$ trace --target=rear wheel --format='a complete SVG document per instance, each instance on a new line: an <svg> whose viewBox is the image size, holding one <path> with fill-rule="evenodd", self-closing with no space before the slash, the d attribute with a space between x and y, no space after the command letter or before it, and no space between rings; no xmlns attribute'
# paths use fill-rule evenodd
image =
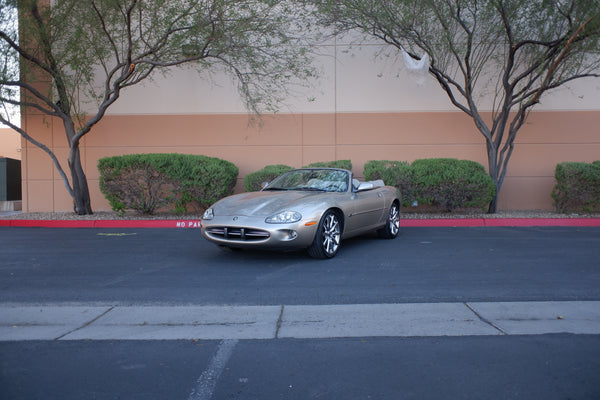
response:
<svg viewBox="0 0 600 400"><path fill-rule="evenodd" d="M386 222L386 224L383 228L378 231L380 237L388 239L394 239L398 235L400 227L400 208L398 203L394 202L390 208Z"/></svg>
<svg viewBox="0 0 600 400"><path fill-rule="evenodd" d="M335 212L330 210L325 213L321 219L313 242L307 250L311 257L320 259L331 258L335 256L339 249L341 238L341 222L339 216Z"/></svg>

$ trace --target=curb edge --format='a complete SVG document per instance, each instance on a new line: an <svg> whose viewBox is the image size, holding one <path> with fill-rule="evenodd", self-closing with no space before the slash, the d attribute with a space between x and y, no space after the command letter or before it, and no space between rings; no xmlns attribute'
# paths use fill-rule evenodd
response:
<svg viewBox="0 0 600 400"><path fill-rule="evenodd" d="M401 227L537 227L600 227L600 218L459 218L457 219L407 219L401 220ZM87 220L83 221L67 220L43 220L8 219L0 221L0 227L31 227L54 228L189 228L194 229L201 228L201 220Z"/></svg>

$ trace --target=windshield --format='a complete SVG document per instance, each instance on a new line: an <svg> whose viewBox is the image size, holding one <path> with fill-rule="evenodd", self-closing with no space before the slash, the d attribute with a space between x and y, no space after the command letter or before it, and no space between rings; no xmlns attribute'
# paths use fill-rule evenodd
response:
<svg viewBox="0 0 600 400"><path fill-rule="evenodd" d="M291 171L280 176L271 182L264 190L306 190L330 192L346 192L348 189L349 175L348 171L332 169L300 169Z"/></svg>

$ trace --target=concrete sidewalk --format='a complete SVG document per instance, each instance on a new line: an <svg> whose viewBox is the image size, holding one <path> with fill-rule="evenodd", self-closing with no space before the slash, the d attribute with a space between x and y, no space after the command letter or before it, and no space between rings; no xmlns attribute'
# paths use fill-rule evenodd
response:
<svg viewBox="0 0 600 400"><path fill-rule="evenodd" d="M0 341L43 340L177 340L314 338L447 336L494 335L533 335L553 333L600 334L600 301L575 302L437 303L391 304L252 306L117 306L79 305L45 305L37 306L14 304L0 304Z"/></svg>

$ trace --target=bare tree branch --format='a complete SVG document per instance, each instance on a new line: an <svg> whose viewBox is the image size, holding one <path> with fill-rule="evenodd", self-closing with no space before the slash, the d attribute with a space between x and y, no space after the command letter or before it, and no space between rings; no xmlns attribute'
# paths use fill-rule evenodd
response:
<svg viewBox="0 0 600 400"><path fill-rule="evenodd" d="M158 71L166 71L179 65L191 65L201 72L222 68L239 82L239 92L249 110L258 113L266 109L275 111L292 81L302 82L317 74L311 63L311 54L306 51L308 44L294 24L299 22L305 29L300 32L305 36L314 25L309 22L310 14L290 0L91 0L87 2L76 0L45 1L41 0L13 0L0 3L0 12L19 5L22 39L19 45L13 32L0 30L0 66L7 70L9 61L21 57L23 74L20 79L0 73L0 97L4 104L17 104L61 121L70 147L68 162L71 173L71 185L52 149L40 142L22 129L17 130L25 138L44 150L53 160L74 200L76 212L85 214L92 213L86 177L80 162L79 143L106 114L109 109L120 97L123 90L141 83ZM10 100L9 91L19 87L25 94L21 100ZM47 82L46 88L40 90L33 82Z"/></svg>
<svg viewBox="0 0 600 400"><path fill-rule="evenodd" d="M600 77L600 0L531 1L509 0L391 0L380 2L369 2L362 0L304 0L316 8L323 24L336 27L339 32L358 30L399 49L419 49L427 53L431 61L429 70L453 105L473 119L476 126L485 139L488 153L488 172L496 184L496 196L490 207L490 212L496 212L497 197L505 177L517 135L532 109L547 92L580 78ZM479 111L481 98L492 98L492 124L485 123ZM495 85L489 85L481 79L495 73ZM413 52L408 52L414 59L420 58Z"/></svg>

